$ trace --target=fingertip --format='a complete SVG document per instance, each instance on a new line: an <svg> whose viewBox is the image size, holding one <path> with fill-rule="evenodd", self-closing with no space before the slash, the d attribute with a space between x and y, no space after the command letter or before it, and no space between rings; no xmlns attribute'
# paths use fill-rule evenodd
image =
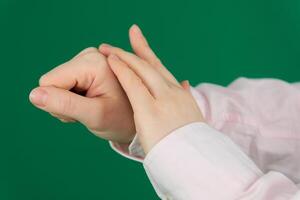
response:
<svg viewBox="0 0 300 200"><path fill-rule="evenodd" d="M129 37L131 45L133 49L136 54L142 57L146 56L148 54L149 50L152 51L150 48L147 40L143 34L140 28L135 24L131 27L129 34Z"/></svg>
<svg viewBox="0 0 300 200"><path fill-rule="evenodd" d="M29 99L31 103L37 106L45 107L44 106L46 105L46 101L48 97L48 94L46 90L41 87L37 87L32 90L31 91L29 95Z"/></svg>
<svg viewBox="0 0 300 200"><path fill-rule="evenodd" d="M135 24L133 25L129 28L128 35L129 33L129 39L131 43L132 43L135 33L134 35L135 30L134 32L135 26Z"/></svg>
<svg viewBox="0 0 300 200"><path fill-rule="evenodd" d="M130 27L129 32L130 37L134 37L134 36L142 38L144 41L145 39L145 38L140 28L137 24L134 24Z"/></svg>
<svg viewBox="0 0 300 200"><path fill-rule="evenodd" d="M139 31L139 28L137 24L133 24L133 26L132 24L129 30L130 33L133 33Z"/></svg>
<svg viewBox="0 0 300 200"><path fill-rule="evenodd" d="M110 50L112 46L108 44L104 43L103 43L99 45L99 48L98 48L101 53L107 56L110 54Z"/></svg>

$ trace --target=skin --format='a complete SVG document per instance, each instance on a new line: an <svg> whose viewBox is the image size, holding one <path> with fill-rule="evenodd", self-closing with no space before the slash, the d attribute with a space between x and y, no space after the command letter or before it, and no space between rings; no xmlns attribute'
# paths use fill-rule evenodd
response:
<svg viewBox="0 0 300 200"><path fill-rule="evenodd" d="M132 140L136 133L132 107L126 94L108 63L106 57L96 48L91 47L84 50L70 60L56 67L41 77L39 81L39 87L33 89L29 99L38 108L47 112L61 121L66 123L75 122L81 122L86 128L97 136L101 138L113 141L122 145L128 145ZM142 57L152 56L150 50L145 44L147 43L145 39L137 26L132 26L129 32L131 45L135 53ZM43 102L38 102L32 96L38 97L40 95L31 95L38 91L44 93L46 97ZM182 81L182 87L188 89L189 87L188 81Z"/></svg>
<svg viewBox="0 0 300 200"><path fill-rule="evenodd" d="M58 118L63 122L74 122L78 121L87 127L87 129L99 137L105 139L121 143L127 143L131 141L135 134L135 129L133 119L133 112L127 97L115 76L108 65L106 57L99 53L98 48L87 48L67 62L53 69L41 77L39 81L40 86L32 90L41 90L47 93L47 98L43 105L37 104L30 98L31 102L38 108L50 113L53 116Z"/></svg>
<svg viewBox="0 0 300 200"><path fill-rule="evenodd" d="M202 114L190 91L185 86L183 87L164 66L150 48L145 39L143 43L139 43L139 53L133 54L116 47L106 44L102 44L99 48L100 52L108 57L108 61L109 65L121 84L128 97L133 109L135 127L141 144L146 154L163 138L175 129L190 123L195 122L204 121ZM141 38L142 36L141 32L136 26L133 31L138 33Z"/></svg>

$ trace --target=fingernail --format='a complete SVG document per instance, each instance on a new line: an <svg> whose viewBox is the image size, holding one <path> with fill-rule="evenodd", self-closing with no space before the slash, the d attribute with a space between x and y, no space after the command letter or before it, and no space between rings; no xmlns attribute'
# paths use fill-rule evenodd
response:
<svg viewBox="0 0 300 200"><path fill-rule="evenodd" d="M29 97L31 102L36 105L41 106L45 106L47 97L48 95L46 91L42 89L39 88L32 90Z"/></svg>
<svg viewBox="0 0 300 200"><path fill-rule="evenodd" d="M118 56L117 56L113 54L112 55L111 53L110 58L114 60L119 61L119 60Z"/></svg>
<svg viewBox="0 0 300 200"><path fill-rule="evenodd" d="M109 55L109 54L111 50L111 48L112 46L108 44L102 43L104 44L101 44L99 48L100 52L106 55L106 56Z"/></svg>

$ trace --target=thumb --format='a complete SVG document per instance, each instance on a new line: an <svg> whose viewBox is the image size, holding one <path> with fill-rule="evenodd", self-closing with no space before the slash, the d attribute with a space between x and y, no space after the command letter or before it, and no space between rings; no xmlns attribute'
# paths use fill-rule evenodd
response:
<svg viewBox="0 0 300 200"><path fill-rule="evenodd" d="M101 115L102 111L102 105L98 97L92 98L88 98L77 94L70 91L58 88L51 86L45 87L38 87L32 90L29 96L30 101L37 107L47 112L73 119L79 121L85 125L92 128L96 124L96 120L98 120Z"/></svg>

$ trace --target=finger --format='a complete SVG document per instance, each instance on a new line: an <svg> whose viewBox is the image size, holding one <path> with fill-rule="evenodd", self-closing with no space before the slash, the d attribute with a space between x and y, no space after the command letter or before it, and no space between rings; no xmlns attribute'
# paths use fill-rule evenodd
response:
<svg viewBox="0 0 300 200"><path fill-rule="evenodd" d="M74 57L74 58L67 62L63 64L56 67L39 78L39 85L42 86L53 86L64 89L69 90L73 88L77 88L77 90L84 91L88 89L93 80L93 77L89 76L86 75L86 70L88 69L81 67L86 65L86 63L85 63L87 59L80 59L79 56L83 56L87 57L89 56L93 56L93 52L96 54L100 56L99 51L95 48L91 47L84 50Z"/></svg>
<svg viewBox="0 0 300 200"><path fill-rule="evenodd" d="M31 91L29 99L35 106L47 112L55 114L59 116L63 116L66 118L70 118L78 121L90 127L96 126L96 124L99 124L103 113L102 106L100 99L83 97L67 90L62 89L49 86L51 87L38 87Z"/></svg>
<svg viewBox="0 0 300 200"><path fill-rule="evenodd" d="M150 47L146 39L140 29L137 25L133 25L129 30L129 37L131 44L132 47L137 56L138 56L150 63L152 65L162 65L160 60L157 57Z"/></svg>
<svg viewBox="0 0 300 200"><path fill-rule="evenodd" d="M155 54L149 45L147 41L139 27L137 25L133 25L130 29L129 31L129 35L130 41L132 48L136 55L143 59L149 63L161 73L164 77L165 78L171 82L177 85L179 85L178 81L176 79L165 67L161 62L160 60Z"/></svg>
<svg viewBox="0 0 300 200"><path fill-rule="evenodd" d="M58 66L40 77L39 81L39 85L42 86L53 86L68 90L76 86L76 85L78 81L76 75L77 73L78 75L77 68L72 67L69 62L63 64Z"/></svg>
<svg viewBox="0 0 300 200"><path fill-rule="evenodd" d="M148 108L153 102L153 97L142 81L128 66L128 65L121 60L115 55L111 54L108 58L109 65L116 76L127 95L132 107L135 112Z"/></svg>
<svg viewBox="0 0 300 200"><path fill-rule="evenodd" d="M159 96L160 94L164 94L166 90L169 87L166 81L162 76L161 74L160 74L146 62L135 55L131 53L125 51L119 48L114 47L107 45L101 45L100 50L101 53L106 54L113 54L120 58L123 62L125 62L127 66L131 68L142 80L150 91L155 97Z"/></svg>

